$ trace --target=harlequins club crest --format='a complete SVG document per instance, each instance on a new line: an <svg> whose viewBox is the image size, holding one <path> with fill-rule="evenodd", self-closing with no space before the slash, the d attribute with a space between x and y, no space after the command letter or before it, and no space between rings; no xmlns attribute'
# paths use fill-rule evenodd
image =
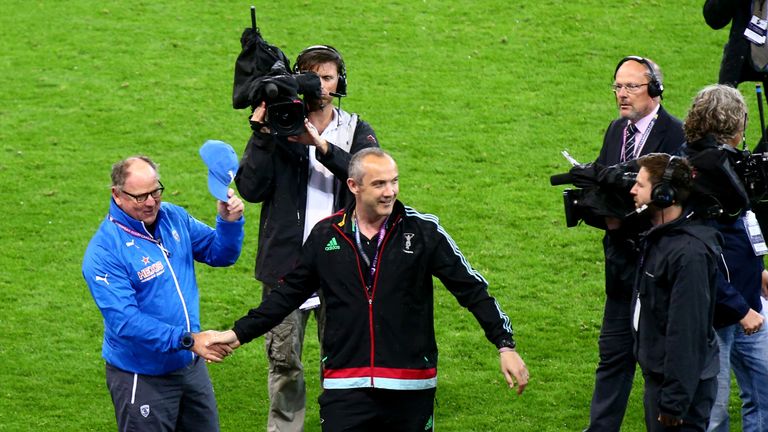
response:
<svg viewBox="0 0 768 432"><path fill-rule="evenodd" d="M413 253L411 240L412 240L415 234L413 233L404 233L404 243L403 252L408 253Z"/></svg>

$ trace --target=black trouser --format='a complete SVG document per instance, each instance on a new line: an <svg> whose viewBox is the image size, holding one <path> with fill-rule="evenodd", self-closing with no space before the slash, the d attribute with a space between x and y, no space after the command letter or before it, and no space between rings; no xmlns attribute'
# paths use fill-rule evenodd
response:
<svg viewBox="0 0 768 432"><path fill-rule="evenodd" d="M189 431L198 431L202 432L219 431L219 426L217 406L207 368L204 361L198 357L186 367L162 376L153 376L137 374L121 370L108 364L106 366L106 381L112 397L119 431L148 431L152 432Z"/></svg>
<svg viewBox="0 0 768 432"><path fill-rule="evenodd" d="M590 424L586 431L603 432L618 432L621 428L634 378L636 366L633 350L633 336L631 330L631 300L619 300L608 297L605 304L603 321L599 338L599 363L596 371L595 384L590 410Z"/></svg>
<svg viewBox="0 0 768 432"><path fill-rule="evenodd" d="M324 390L319 398L321 423L323 432L388 432L392 431L405 432L412 432L433 431L435 389L417 390L391 390L366 388L357 389Z"/></svg>
<svg viewBox="0 0 768 432"><path fill-rule="evenodd" d="M704 432L707 428L712 407L716 398L717 386L717 376L700 381L688 410L682 417L683 425L674 427L665 427L658 421L659 411L659 398L664 379L664 375L651 373L644 375L645 383L644 396L645 420L647 431L652 432L670 432L674 431L687 432Z"/></svg>

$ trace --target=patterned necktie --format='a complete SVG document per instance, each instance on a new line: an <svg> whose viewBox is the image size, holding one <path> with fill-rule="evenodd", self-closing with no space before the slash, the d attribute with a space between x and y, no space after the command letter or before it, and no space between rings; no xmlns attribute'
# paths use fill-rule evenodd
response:
<svg viewBox="0 0 768 432"><path fill-rule="evenodd" d="M627 127L626 131L624 147L623 158L622 162L630 160L635 159L636 141L636 133L638 130L635 125L630 123Z"/></svg>

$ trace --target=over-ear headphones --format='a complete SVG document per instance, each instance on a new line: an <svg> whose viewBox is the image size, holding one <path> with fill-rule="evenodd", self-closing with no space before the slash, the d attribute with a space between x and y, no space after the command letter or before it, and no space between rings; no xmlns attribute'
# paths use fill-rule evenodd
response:
<svg viewBox="0 0 768 432"><path fill-rule="evenodd" d="M679 194L677 187L673 183L673 176L676 170L681 164L682 159L677 156L671 156L666 167L662 178L660 182L653 186L651 193L651 203L657 207L663 209L671 206L678 200ZM683 178L679 179L679 184L684 185L688 185L688 175L686 171L681 170Z"/></svg>
<svg viewBox="0 0 768 432"><path fill-rule="evenodd" d="M614 80L620 67L626 62L632 60L645 65L650 74L651 78L648 84L647 89L649 96L653 98L660 96L662 96L664 89L662 82L658 78L652 64L648 59L638 56L626 56L617 65L614 72Z"/></svg>
<svg viewBox="0 0 768 432"><path fill-rule="evenodd" d="M339 67L339 78L335 94L333 96L341 97L346 96L347 86L347 74L344 60L340 52L330 45L314 45L302 50L298 55L293 70L294 73L300 73L299 65L303 56L311 52L318 51L326 51L332 54L337 60Z"/></svg>

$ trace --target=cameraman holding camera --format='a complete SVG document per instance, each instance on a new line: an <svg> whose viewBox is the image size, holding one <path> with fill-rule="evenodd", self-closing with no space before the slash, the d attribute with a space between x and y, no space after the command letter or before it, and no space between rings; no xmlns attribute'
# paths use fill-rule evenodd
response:
<svg viewBox="0 0 768 432"><path fill-rule="evenodd" d="M636 242L639 231L635 228L623 227L618 219L607 220L608 228L603 239L605 258L605 283L606 297L603 320L598 343L600 360L596 371L595 386L590 408L590 424L585 431L616 432L620 430L634 378L636 361L633 352L633 338L630 325L631 297L637 262ZM676 154L684 140L681 122L667 112L659 103L664 89L661 69L652 61L643 57L629 56L622 59L616 67L612 87L621 118L611 122L605 134L603 145L595 164L607 166L631 161L642 155L656 152Z"/></svg>
<svg viewBox="0 0 768 432"><path fill-rule="evenodd" d="M695 220L688 205L692 186L692 168L682 157L656 153L638 158L639 169L635 185L630 192L638 209L643 209L653 227L641 235L637 276L634 283L631 326L635 340L634 349L644 377L644 406L646 430L650 432L675 431L705 431L717 390L718 352L715 332L712 326L719 277L718 263L721 259L721 238L715 229Z"/></svg>
<svg viewBox="0 0 768 432"><path fill-rule="evenodd" d="M254 131L244 152L235 180L240 195L248 202L262 203L256 264L256 278L263 283L262 299L266 297L282 277L291 270L298 259L303 244L315 223L349 204L353 198L345 186L351 155L364 148L379 146L374 132L369 124L333 105L333 98L346 96L346 68L341 54L331 46L315 45L305 49L297 57L294 73L312 72L319 76L322 89L320 100L310 100L305 96L304 104L308 111L303 134L285 137L273 134L266 120L267 108L264 102L257 106L251 119ZM301 357L304 334L310 310L297 309L265 336L269 368L270 407L267 430L303 431L305 408L305 385ZM322 339L324 320L321 308L315 315L318 323L318 337Z"/></svg>
<svg viewBox="0 0 768 432"><path fill-rule="evenodd" d="M722 234L724 241L721 269L722 277L718 285L717 307L714 321L720 352L720 366L717 397L711 413L708 431L729 431L730 372L732 368L739 385L742 402L742 430L747 431L763 431L768 429L768 330L764 329L765 314L762 308L761 295L764 270L762 257L765 245L754 215L749 209L750 197L740 176L740 167L746 154L736 149L743 142L747 116L746 104L740 92L732 87L724 85L712 85L704 88L696 96L685 120L684 126L687 142L684 152L697 172L692 199L700 214L710 218L707 222Z"/></svg>

